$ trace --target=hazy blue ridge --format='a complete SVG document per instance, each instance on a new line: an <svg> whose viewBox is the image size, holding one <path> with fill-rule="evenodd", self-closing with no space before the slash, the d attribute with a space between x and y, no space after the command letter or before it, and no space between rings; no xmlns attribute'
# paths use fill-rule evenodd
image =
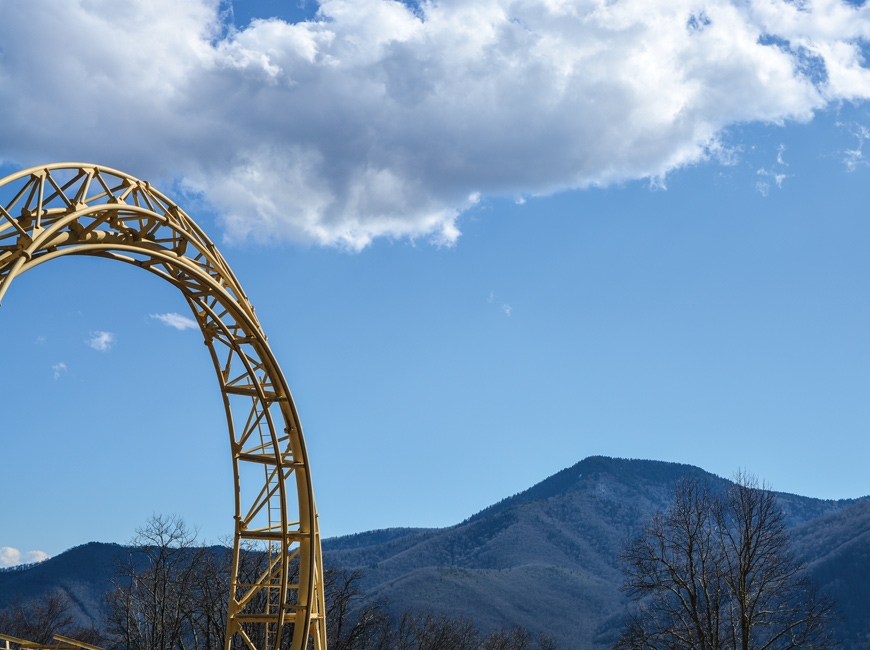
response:
<svg viewBox="0 0 870 650"><path fill-rule="evenodd" d="M692 466L668 462L590 457L561 471L522 492L490 506L457 525L444 528L392 528L327 539L323 543L326 564L364 571L363 586L369 598L388 602L393 611L428 608L456 616L470 616L485 632L503 626L524 625L535 633L551 633L563 649L605 650L618 635L625 609L617 556L621 547L654 512L668 508L675 481L686 475L706 480L712 491L723 491L729 481ZM839 631L846 650L857 649L870 630L870 578L870 500L827 500L777 493L794 536L794 552L808 562L810 572L820 586L840 600L843 619ZM82 621L94 620L111 579L113 563L136 552L119 545L91 543L68 551L41 564L20 571L0 572L0 607L14 596L33 597L50 588L61 588L75 599Z"/></svg>
<svg viewBox="0 0 870 650"><path fill-rule="evenodd" d="M564 494L578 488L583 477L595 477L605 473L620 480L628 486L637 485L639 481L649 480L671 484L679 478L689 476L707 480L713 485L726 483L723 479L701 469L690 465L660 461L614 458L599 456L591 456L547 478L526 490L496 503L469 517L467 521L473 521L506 509L517 504L546 499Z"/></svg>
<svg viewBox="0 0 870 650"><path fill-rule="evenodd" d="M7 606L16 597L25 600L38 597L50 590L60 590L66 593L76 605L74 615L81 624L92 624L98 621L105 593L110 587L117 563L132 551L118 544L91 542L74 548L22 571L0 572L0 608Z"/></svg>
<svg viewBox="0 0 870 650"><path fill-rule="evenodd" d="M327 545L326 558L334 564L365 570L365 585L372 598L382 598L394 603L394 608L430 608L456 615L471 615L484 629L519 623L554 635L564 648L604 648L618 635L624 609L617 555L621 546L655 511L667 509L676 480L687 476L705 480L712 491L722 491L729 481L692 466L668 462L591 457L561 471L522 492L485 509L454 527L392 534L385 543L360 545L349 551ZM788 526L796 526L821 516L836 513L855 504L855 500L830 501L779 493Z"/></svg>
<svg viewBox="0 0 870 650"><path fill-rule="evenodd" d="M870 499L864 498L845 509L807 522L792 531L793 547L796 554L808 562L808 572L818 585L837 600L842 619L841 636L846 647L866 648L870 640L870 615L867 610L870 599Z"/></svg>
<svg viewBox="0 0 870 650"><path fill-rule="evenodd" d="M382 529L324 539L322 545L324 551L348 551L356 549L363 549L388 543L401 544L402 540L417 539L440 529L418 528L392 528L388 529Z"/></svg>

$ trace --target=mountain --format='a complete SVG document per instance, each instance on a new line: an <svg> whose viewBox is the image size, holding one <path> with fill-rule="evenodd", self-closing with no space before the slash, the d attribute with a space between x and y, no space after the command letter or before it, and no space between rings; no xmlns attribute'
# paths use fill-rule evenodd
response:
<svg viewBox="0 0 870 650"><path fill-rule="evenodd" d="M430 608L438 612L471 617L484 632L504 626L524 625L534 633L551 633L564 650L578 648L603 650L619 633L624 609L617 555L620 548L655 511L668 508L675 480L687 476L705 479L713 491L723 490L728 481L692 466L666 462L590 457L511 497L494 504L455 526L435 529L403 528L372 531L323 541L326 564L364 571L363 587L371 599L384 599L396 613L409 608ZM841 601L844 618L841 634L848 647L859 644L870 633L870 614L863 608L870 598L870 499L829 501L782 493L777 495L793 534L795 551L809 563L809 571L820 585ZM99 603L109 584L115 559L131 550L121 546L93 543L78 547L26 570L0 572L0 608L14 595L36 596L54 585L67 591L77 604L83 623L97 616Z"/></svg>
<svg viewBox="0 0 870 650"><path fill-rule="evenodd" d="M76 606L73 613L80 626L98 625L104 595L111 588L114 569L120 559L128 555L132 550L117 544L91 542L74 548L40 563L22 568L0 570L0 610L16 598L23 600L38 598L47 591L60 590L66 593Z"/></svg>
<svg viewBox="0 0 870 650"><path fill-rule="evenodd" d="M395 608L430 608L453 615L471 616L483 630L520 624L535 632L546 632L554 636L562 648L605 648L615 639L621 625L625 604L619 589L622 579L617 560L618 550L654 512L668 508L675 481L683 476L705 479L713 492L724 489L728 481L692 466L666 462L590 457L526 490L485 509L456 526L442 529L394 529L325 540L325 558L336 565L365 571L364 586L371 598L383 598ZM797 527L824 516L838 513L857 503L853 500L828 501L788 494L778 494L789 527Z"/></svg>
<svg viewBox="0 0 870 650"><path fill-rule="evenodd" d="M863 499L846 509L811 520L792 531L793 550L808 562L808 572L818 585L836 599L843 620L840 635L846 647L865 648L870 644L870 613L867 606L870 601L870 499Z"/></svg>

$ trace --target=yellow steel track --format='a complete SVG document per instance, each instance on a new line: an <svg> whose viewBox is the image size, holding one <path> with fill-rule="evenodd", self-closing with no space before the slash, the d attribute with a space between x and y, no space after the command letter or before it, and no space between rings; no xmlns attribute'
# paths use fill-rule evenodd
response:
<svg viewBox="0 0 870 650"><path fill-rule="evenodd" d="M225 647L255 650L303 649L312 644L315 650L326 650L320 535L307 455L299 419L286 382L251 305L233 273L208 237L175 203L143 181L111 168L81 163L58 163L20 171L0 181L0 301L14 278L40 264L61 256L83 255L107 258L141 267L175 285L186 298L211 353L225 407L230 437L235 491L234 554ZM248 549L265 553L265 570L256 577L240 577L240 554Z"/></svg>

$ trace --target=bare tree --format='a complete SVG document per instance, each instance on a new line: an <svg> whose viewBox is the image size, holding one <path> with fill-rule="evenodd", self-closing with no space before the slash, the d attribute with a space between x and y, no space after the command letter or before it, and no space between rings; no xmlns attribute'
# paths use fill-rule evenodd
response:
<svg viewBox="0 0 870 650"><path fill-rule="evenodd" d="M328 642L329 650L377 650L389 647L392 620L380 602L370 603L365 601L365 595L358 584L364 576L360 570L348 570L332 567L325 570L324 578Z"/></svg>
<svg viewBox="0 0 870 650"><path fill-rule="evenodd" d="M689 478L677 483L670 511L654 516L640 535L626 546L621 555L625 580L624 586L634 605L615 650L827 650L835 646L832 634L832 603L817 592L790 550L783 514L772 491L752 477L740 473L722 495L711 495L704 484Z"/></svg>
<svg viewBox="0 0 870 650"><path fill-rule="evenodd" d="M178 517L153 516L138 532L133 541L134 550L118 568L115 587L107 596L107 634L111 650L222 650L227 618L227 602L232 583L232 551L223 547L204 547L196 543L196 534ZM369 600L361 588L362 572L332 567L326 570L324 579L329 650L557 650L554 641L544 634L536 642L525 628L518 627L494 632L485 638L470 619L431 612L405 612L394 620L383 602ZM241 548L238 570L238 583L253 584L269 567L269 554L259 547ZM266 646L265 630L262 625L248 624L244 630L256 647ZM264 591L253 595L249 605L255 611L266 609L269 594ZM289 648L292 634L286 630L277 646L282 650ZM298 582L298 561L289 565L291 583ZM231 650L245 650L245 643L235 637Z"/></svg>
<svg viewBox="0 0 870 650"><path fill-rule="evenodd" d="M444 614L438 615L430 611L418 612L405 611L400 617L393 632L393 636L388 647L392 650L478 650L480 643L480 633L471 620L466 618L454 618Z"/></svg>
<svg viewBox="0 0 870 650"><path fill-rule="evenodd" d="M193 579L193 590L196 601L193 608L195 613L190 619L194 628L199 647L205 650L221 650L224 646L225 633L227 622L228 599L231 585L232 551L224 546L207 548L205 552L196 554L197 567L195 569Z"/></svg>
<svg viewBox="0 0 870 650"><path fill-rule="evenodd" d="M77 626L72 612L74 603L64 591L50 591L37 598L25 601L17 599L0 612L0 632L25 640L43 644L53 643L53 636L58 633L87 643L98 644L102 642L102 636L96 628Z"/></svg>
<svg viewBox="0 0 870 650"><path fill-rule="evenodd" d="M113 646L131 650L205 650L207 637L200 635L198 588L207 549L195 545L196 536L179 517L153 516L138 532L132 543L137 548L118 569L120 579L107 597L107 631Z"/></svg>
<svg viewBox="0 0 870 650"><path fill-rule="evenodd" d="M553 638L545 634L540 635L536 643L532 634L524 626L516 626L512 628L503 628L489 634L480 646L481 650L556 650L557 646Z"/></svg>
<svg viewBox="0 0 870 650"><path fill-rule="evenodd" d="M532 636L527 629L521 626L512 628L499 630L488 635L481 646L483 650L532 650L533 646L533 640Z"/></svg>

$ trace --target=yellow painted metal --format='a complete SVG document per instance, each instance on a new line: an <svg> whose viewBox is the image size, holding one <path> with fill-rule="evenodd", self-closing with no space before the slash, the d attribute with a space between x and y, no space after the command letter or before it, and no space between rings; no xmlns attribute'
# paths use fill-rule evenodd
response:
<svg viewBox="0 0 870 650"><path fill-rule="evenodd" d="M4 646L2 650L11 650L11 644L16 644L23 650L105 650L102 648L81 642L71 638L58 635L53 636L55 643L39 643L21 639L8 635L0 634L0 640L4 641Z"/></svg>
<svg viewBox="0 0 870 650"><path fill-rule="evenodd" d="M56 634L52 636L54 640L66 645L71 646L79 650L104 650L103 648L85 643L71 638Z"/></svg>
<svg viewBox="0 0 870 650"><path fill-rule="evenodd" d="M225 649L276 650L283 647L299 650L313 645L314 650L326 650L322 560L317 514L302 429L290 391L255 314L237 279L208 237L175 203L143 181L115 169L83 163L57 163L21 171L0 180L0 241L0 301L15 277L40 264L65 255L88 255L121 261L143 268L176 286L185 296L211 353L224 403L230 436L235 492L235 520L232 582L229 604ZM264 553L266 570L255 576L244 576L243 556L247 551Z"/></svg>

